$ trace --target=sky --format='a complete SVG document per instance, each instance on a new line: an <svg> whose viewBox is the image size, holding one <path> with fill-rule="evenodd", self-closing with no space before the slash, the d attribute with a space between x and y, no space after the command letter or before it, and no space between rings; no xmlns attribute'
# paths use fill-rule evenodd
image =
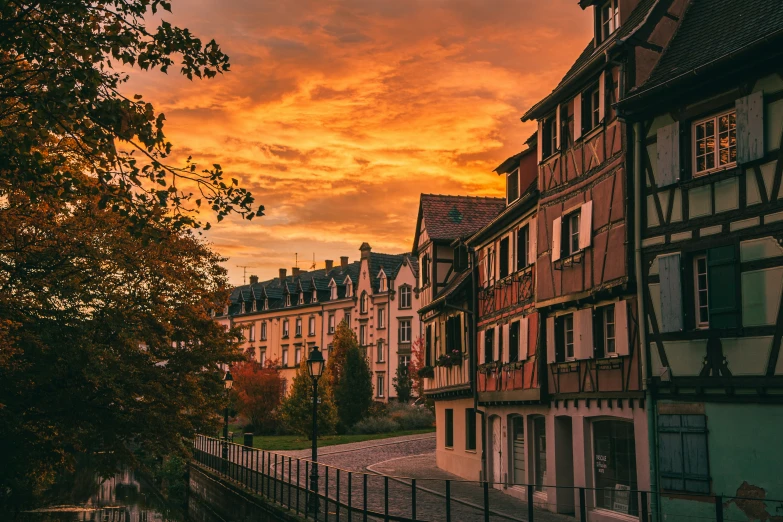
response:
<svg viewBox="0 0 783 522"><path fill-rule="evenodd" d="M266 209L264 217L246 221L234 216L216 224L213 216L203 216L215 226L204 234L216 252L229 259L225 263L231 284L242 284L244 272L266 279L276 276L280 267L291 271L298 253L300 269L323 268L325 259L358 259L360 243L367 241L375 252L398 253L411 251L420 193L502 197L505 183L492 169L523 148L535 125L519 121L525 111L551 91L591 38L591 12L581 10L575 0L176 0L162 19L189 29L204 41L214 38L231 60L230 71L213 79L190 81L174 73L133 71L129 87L167 116L164 131L179 158L190 156L203 167L219 162L229 178L237 178Z"/></svg>

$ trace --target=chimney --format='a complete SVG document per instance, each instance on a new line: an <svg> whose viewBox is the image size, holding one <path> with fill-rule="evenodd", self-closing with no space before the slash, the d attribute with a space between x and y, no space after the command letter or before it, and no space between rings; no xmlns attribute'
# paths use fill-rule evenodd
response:
<svg viewBox="0 0 783 522"><path fill-rule="evenodd" d="M251 285L258 284L258 276L256 275L251 275L249 279L250 279L250 283Z"/></svg>
<svg viewBox="0 0 783 522"><path fill-rule="evenodd" d="M300 271L299 267L292 267L292 277L296 277L299 275Z"/></svg>
<svg viewBox="0 0 783 522"><path fill-rule="evenodd" d="M348 256L341 256L340 261L341 259L341 267L342 269L346 269L348 265Z"/></svg>
<svg viewBox="0 0 783 522"><path fill-rule="evenodd" d="M332 270L333 268L333 260L325 260L325 268L327 272Z"/></svg>
<svg viewBox="0 0 783 522"><path fill-rule="evenodd" d="M284 268L280 268L279 271L279 277L282 283L283 282L284 282L286 278L286 274L287 270Z"/></svg>
<svg viewBox="0 0 783 522"><path fill-rule="evenodd" d="M365 242L364 241L360 247L361 255L361 259L369 258L370 256L371 250L371 246L367 243Z"/></svg>

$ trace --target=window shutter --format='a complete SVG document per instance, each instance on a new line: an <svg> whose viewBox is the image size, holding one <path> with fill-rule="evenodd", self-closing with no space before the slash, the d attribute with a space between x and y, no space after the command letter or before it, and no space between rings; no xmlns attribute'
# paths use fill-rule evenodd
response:
<svg viewBox="0 0 783 522"><path fill-rule="evenodd" d="M546 320L546 333L547 355L547 363L552 363L556 362L555 337L555 318L550 316Z"/></svg>
<svg viewBox="0 0 783 522"><path fill-rule="evenodd" d="M659 187L667 186L672 184L679 180L680 176L680 150L679 123L675 122L657 130L657 177L656 182Z"/></svg>
<svg viewBox="0 0 783 522"><path fill-rule="evenodd" d="M593 355L593 325L592 308L579 310L574 313L575 344L574 351L574 355L576 359L590 359Z"/></svg>
<svg viewBox="0 0 783 522"><path fill-rule="evenodd" d="M552 240L552 262L559 260L561 256L561 240L562 218L558 217L553 221Z"/></svg>
<svg viewBox="0 0 783 522"><path fill-rule="evenodd" d="M734 246L725 246L708 250L707 254L708 272L708 292L710 328L730 328L739 327L739 301L737 297L736 270L736 255Z"/></svg>
<svg viewBox="0 0 783 522"><path fill-rule="evenodd" d="M543 121L539 119L538 123L537 140L537 163L541 163L543 159Z"/></svg>
<svg viewBox="0 0 783 522"><path fill-rule="evenodd" d="M556 108L556 144L557 150L561 149L562 128L561 115L561 107L558 105Z"/></svg>
<svg viewBox="0 0 783 522"><path fill-rule="evenodd" d="M681 274L680 263L680 254L678 253L659 257L660 297L662 303L666 303L666 306L661 306L660 331L664 333L682 331L683 327L682 300Z"/></svg>
<svg viewBox="0 0 783 522"><path fill-rule="evenodd" d="M519 346L519 360L521 361L527 359L529 355L529 343L528 339L529 325L528 321L530 319L527 316L520 319Z"/></svg>
<svg viewBox="0 0 783 522"><path fill-rule="evenodd" d="M528 228L528 238L529 250L527 254L528 256L528 264L531 264L535 263L537 256L537 227L536 229L537 222L537 218L533 218L529 221Z"/></svg>
<svg viewBox="0 0 783 522"><path fill-rule="evenodd" d="M627 301L618 301L615 306L615 347L618 355L629 355L629 350L628 326L627 307Z"/></svg>
<svg viewBox="0 0 783 522"><path fill-rule="evenodd" d="M605 104L606 94L606 73L602 72L599 79L599 121L602 122L605 120L606 108Z"/></svg>
<svg viewBox="0 0 783 522"><path fill-rule="evenodd" d="M592 213L593 201L591 200L583 204L581 208L579 239L579 246L580 250L589 247L591 243L592 227Z"/></svg>
<svg viewBox="0 0 783 522"><path fill-rule="evenodd" d="M500 329L499 352L499 359L505 362L509 362L510 342L510 337L509 324L505 323Z"/></svg>
<svg viewBox="0 0 783 522"><path fill-rule="evenodd" d="M480 355L484 353L482 352L486 349L485 338L485 333L483 330L479 330L481 331L478 331L477 340L477 345L480 351ZM486 360L486 357L482 358L478 357L479 363L483 360Z"/></svg>
<svg viewBox="0 0 783 522"><path fill-rule="evenodd" d="M574 99L574 141L578 140L582 134L582 115L581 96L580 92Z"/></svg>
<svg viewBox="0 0 783 522"><path fill-rule="evenodd" d="M737 151L737 160L740 164L759 159L764 156L764 106L763 91L758 91L736 101L736 129Z"/></svg>

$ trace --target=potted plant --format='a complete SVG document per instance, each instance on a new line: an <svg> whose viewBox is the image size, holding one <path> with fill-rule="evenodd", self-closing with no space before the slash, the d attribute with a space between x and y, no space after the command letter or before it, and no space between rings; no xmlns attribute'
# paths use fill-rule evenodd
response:
<svg viewBox="0 0 783 522"><path fill-rule="evenodd" d="M434 376L434 367L432 366L427 365L422 367L418 370L418 376L421 378L433 378Z"/></svg>

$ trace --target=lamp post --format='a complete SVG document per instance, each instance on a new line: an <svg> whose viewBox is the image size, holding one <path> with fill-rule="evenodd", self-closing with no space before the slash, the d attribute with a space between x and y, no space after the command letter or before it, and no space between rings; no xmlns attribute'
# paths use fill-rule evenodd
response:
<svg viewBox="0 0 783 522"><path fill-rule="evenodd" d="M226 472L228 457L228 431L229 409L229 394L233 384L233 378L229 370L227 370L224 376L223 380L226 392L226 402L224 416L223 441L222 448L222 463L223 473Z"/></svg>
<svg viewBox="0 0 783 522"><path fill-rule="evenodd" d="M318 496L318 482L319 478L317 464L317 437L318 433L317 420L318 381L323 372L325 361L319 348L315 345L311 350L307 363L308 371L313 383L312 440L312 464L310 480L310 488L312 492L308 505L308 509L314 516L318 513L320 508Z"/></svg>

